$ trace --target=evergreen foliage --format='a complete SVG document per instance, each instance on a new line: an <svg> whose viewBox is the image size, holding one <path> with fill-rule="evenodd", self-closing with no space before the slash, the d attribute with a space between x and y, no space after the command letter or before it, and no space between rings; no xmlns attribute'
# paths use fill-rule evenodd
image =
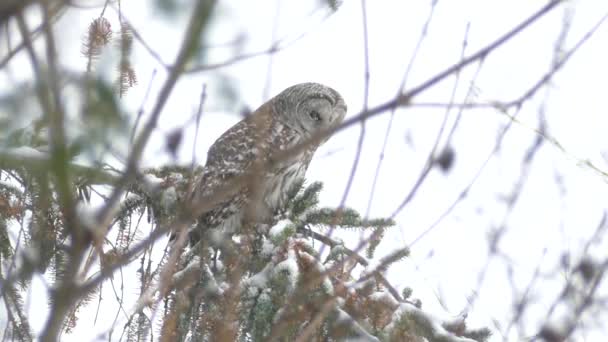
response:
<svg viewBox="0 0 608 342"><path fill-rule="evenodd" d="M354 209L317 208L322 183L315 182L305 186L300 184L292 190L286 209L278 213L270 224L256 224L231 236L222 235L222 244L212 245L202 242L195 246L185 248L176 265L170 266L171 254L168 249L158 269L152 263L152 257L139 255L139 290L142 297L152 289L157 288L156 298L131 315L123 333L127 342L155 339L211 341L221 338L233 338L240 341L293 340L302 335L314 340L337 341L347 338L394 341L398 340L463 341L458 336L484 342L489 336L489 330L449 329L449 324L439 322L416 307L420 303L410 300L411 290L406 287L407 296L395 297L385 286L383 274L391 265L409 254L407 247L380 259L373 268L370 262L339 242L323 234L333 227L337 229L367 229L370 235L379 236L378 231L390 228L395 223L385 219L364 219ZM173 167L147 171L131 188L132 192L126 195L111 229L115 238L102 243L104 252L100 254L101 270L114 264L137 243L147 238L140 226L143 216L153 226L170 222L177 217L173 209L180 204L177 198L183 198L191 172L188 168ZM26 222L20 242L40 253L31 265L60 279L66 258L65 253L57 244L61 241L62 222L56 195L46 195L47 202L31 199L40 195L35 192L26 193L30 205L17 207L21 209L4 221L0 237L0 255L3 261L12 260L15 244L7 235L7 225L18 223L18 218L38 213ZM27 319L23 314L21 292L27 288L33 269L24 274L24 287L15 287L15 282L5 282L2 287L4 299L14 317L9 336L19 339L29 334ZM106 286L102 285L81 297L66 318L64 329L68 331L78 324L78 312L96 301ZM16 208L15 186L2 186L4 211ZM329 244L327 255L320 255L314 243ZM176 192L175 202L162 204L166 192ZM9 171L3 171L4 183L10 183ZM166 269L174 270L168 278L163 278ZM157 311L161 315L152 316L148 313ZM21 254L29 249L21 245Z"/></svg>
<svg viewBox="0 0 608 342"><path fill-rule="evenodd" d="M0 339L20 341L44 340L54 342L83 324L83 313L95 312L95 321L113 319L112 327L98 339L130 341L340 341L349 339L376 341L487 341L490 331L470 329L462 321L442 322L423 311L420 300L410 298L413 290L406 288L400 293L384 276L390 267L410 254L407 246L377 258L385 231L396 225L391 219L362 217L355 209L318 207L322 183L298 184L290 192L288 204L269 222L247 222L235 233L210 230L195 246L188 246L187 230L195 225L196 215L188 196L201 167L173 165L145 170L140 167L143 152L173 86L195 59L203 59L205 51L201 44L215 1L196 1L174 64L158 63L166 68L167 77L149 119L139 128L140 112L135 119L125 114L120 101L138 81L132 57L135 38L143 40L122 15L118 2L117 26L104 16L107 3L98 18L92 19L80 47L87 71L80 76L59 70L52 38L52 24L68 3L48 1L29 1L0 19L15 21L24 55L32 60L33 78L0 96L0 319L4 319ZM24 299L33 288L34 278L48 287L48 317L42 331L34 331L28 320ZM118 53L114 83L94 73L105 50ZM333 236L335 230L359 230L367 239L355 251ZM44 25L32 31L20 12L34 2L40 5ZM174 158L184 132L177 128L165 145ZM158 0L157 6L177 13L182 4L173 0ZM97 317L107 303L116 305L116 317ZM38 55L32 44L42 35L48 55ZM335 13L342 1L321 1ZM168 244L164 237L175 232L176 240ZM283 47L277 44L272 53Z"/></svg>

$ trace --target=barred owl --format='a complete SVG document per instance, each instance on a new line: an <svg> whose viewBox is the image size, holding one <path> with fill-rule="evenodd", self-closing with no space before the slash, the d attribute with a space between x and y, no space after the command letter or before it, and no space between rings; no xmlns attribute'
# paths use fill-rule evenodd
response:
<svg viewBox="0 0 608 342"><path fill-rule="evenodd" d="M195 244L208 229L217 228L227 232L237 231L245 219L260 223L269 220L277 209L283 208L287 200L287 195L294 183L303 179L308 166L317 147L328 139L311 144L301 151L287 157L276 158L277 153L291 148L310 139L317 132L326 130L339 124L345 116L346 106L340 94L329 87L316 83L301 83L288 88L264 104L250 115L227 130L209 149L206 164L191 194L191 203L200 203L233 180L241 179L218 204L201 215L197 227L190 231L190 243Z"/></svg>

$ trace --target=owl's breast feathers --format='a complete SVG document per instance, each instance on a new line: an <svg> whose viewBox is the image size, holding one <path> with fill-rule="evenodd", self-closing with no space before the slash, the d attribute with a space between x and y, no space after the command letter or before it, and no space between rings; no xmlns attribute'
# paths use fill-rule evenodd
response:
<svg viewBox="0 0 608 342"><path fill-rule="evenodd" d="M278 120L273 120L271 107L267 104L256 110L253 114L236 124L227 131L213 144L208 153L207 162L193 194L193 200L203 201L213 199L216 192L224 192L217 204L213 203L213 209L203 212L198 225L207 228L219 227L234 231L236 227L231 226L240 223L247 207L254 212L256 219L267 220L279 209L286 204L288 192L295 183L303 178L317 146L312 146L301 152L279 160L274 160L273 155L280 151L285 151L302 142L301 136L294 130Z"/></svg>

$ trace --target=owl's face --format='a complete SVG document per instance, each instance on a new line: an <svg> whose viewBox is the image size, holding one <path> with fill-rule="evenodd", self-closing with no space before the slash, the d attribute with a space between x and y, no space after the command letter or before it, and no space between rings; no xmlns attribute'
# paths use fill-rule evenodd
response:
<svg viewBox="0 0 608 342"><path fill-rule="evenodd" d="M338 92L326 86L316 83L302 83L286 89L275 98L275 113L279 113L279 119L285 124L307 138L320 131L326 130L340 124L345 116L347 108L343 99Z"/></svg>

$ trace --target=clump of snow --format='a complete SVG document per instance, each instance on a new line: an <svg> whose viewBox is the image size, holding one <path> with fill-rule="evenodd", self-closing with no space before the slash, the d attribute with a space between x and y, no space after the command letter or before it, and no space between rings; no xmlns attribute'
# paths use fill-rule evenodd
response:
<svg viewBox="0 0 608 342"><path fill-rule="evenodd" d="M213 261L213 266L215 270L220 271L224 270L224 265L222 261L218 259Z"/></svg>
<svg viewBox="0 0 608 342"><path fill-rule="evenodd" d="M204 289L206 294L214 294L221 295L223 292L217 284L215 280L216 279L210 279L206 284Z"/></svg>
<svg viewBox="0 0 608 342"><path fill-rule="evenodd" d="M325 293L329 295L334 295L334 287L332 283L329 278L330 277L324 277L323 281L322 281L321 285Z"/></svg>
<svg viewBox="0 0 608 342"><path fill-rule="evenodd" d="M181 270L174 273L173 278L175 282L179 282L185 275L189 274L194 271L199 269L201 267L200 258L199 256L194 256L190 262Z"/></svg>
<svg viewBox="0 0 608 342"><path fill-rule="evenodd" d="M456 342L476 342L472 339L463 337L459 337L447 331L442 325L441 320L423 311L408 303L401 303L398 308L394 311L391 322L386 326L385 330L389 332L393 330L399 322L403 315L411 315L417 317L417 321L428 326L433 334L430 340L442 340Z"/></svg>
<svg viewBox="0 0 608 342"><path fill-rule="evenodd" d="M346 255L345 248L342 242L341 244L334 245L329 252L327 258L325 259L330 260L338 260L338 256L343 256L345 253Z"/></svg>
<svg viewBox="0 0 608 342"><path fill-rule="evenodd" d="M395 307L397 307L400 303L391 295L388 292L384 291L376 291L370 295L370 299L377 302L382 302L387 304L394 308Z"/></svg>
<svg viewBox="0 0 608 342"><path fill-rule="evenodd" d="M302 248L305 250L307 250L308 253L312 253L316 255L316 251L312 243L312 241L305 238L299 238L301 237L295 239L295 240L300 246Z"/></svg>
<svg viewBox="0 0 608 342"><path fill-rule="evenodd" d="M346 322L350 324L358 336L349 338L348 341L379 341L379 339L372 335L368 332L362 327L349 315L341 309L337 309L337 322Z"/></svg>
<svg viewBox="0 0 608 342"><path fill-rule="evenodd" d="M279 221L270 229L270 236L274 238L279 237L283 235L286 229L293 227L293 222L288 219L284 219Z"/></svg>
<svg viewBox="0 0 608 342"><path fill-rule="evenodd" d="M162 192L160 201L162 208L168 211L175 207L178 199L176 188L172 186Z"/></svg>
<svg viewBox="0 0 608 342"><path fill-rule="evenodd" d="M223 282L219 285L218 290L218 294L221 295L223 294L231 288L230 284L226 282Z"/></svg>
<svg viewBox="0 0 608 342"><path fill-rule="evenodd" d="M162 182L163 184L163 179L156 176L153 174L147 173L143 175L143 180L147 185L156 186L161 186Z"/></svg>
<svg viewBox="0 0 608 342"><path fill-rule="evenodd" d="M274 269L274 275L281 273L287 274L290 287L290 289L294 289L299 276L299 270L294 251L290 249L288 256L285 260L277 264Z"/></svg>
<svg viewBox="0 0 608 342"><path fill-rule="evenodd" d="M18 194L22 194L23 192L21 188L19 187L17 182L13 182L8 180L0 179L0 187L9 189L13 192L14 192Z"/></svg>
<svg viewBox="0 0 608 342"><path fill-rule="evenodd" d="M274 252L276 247L272 242L265 238L263 238L263 240L261 250L261 254L266 257L271 256Z"/></svg>
<svg viewBox="0 0 608 342"><path fill-rule="evenodd" d="M216 294L220 294L221 292L220 288L217 283L216 279L213 274L208 264L204 263L204 264L202 269L206 279L207 279L207 284L206 282L205 290L207 293Z"/></svg>
<svg viewBox="0 0 608 342"><path fill-rule="evenodd" d="M10 156L14 158L24 158L31 159L46 160L50 157L47 153L41 152L33 148L26 146L21 146L14 148L7 149L2 153Z"/></svg>
<svg viewBox="0 0 608 342"><path fill-rule="evenodd" d="M268 278L272 268L271 264L267 264L263 270L248 278L244 279L242 285L245 287L256 288L261 289L265 288L268 282Z"/></svg>
<svg viewBox="0 0 608 342"><path fill-rule="evenodd" d="M150 194L157 192L162 187L163 179L159 178L152 174L144 174L142 179L142 183L145 189L144 190L148 193L152 193Z"/></svg>

